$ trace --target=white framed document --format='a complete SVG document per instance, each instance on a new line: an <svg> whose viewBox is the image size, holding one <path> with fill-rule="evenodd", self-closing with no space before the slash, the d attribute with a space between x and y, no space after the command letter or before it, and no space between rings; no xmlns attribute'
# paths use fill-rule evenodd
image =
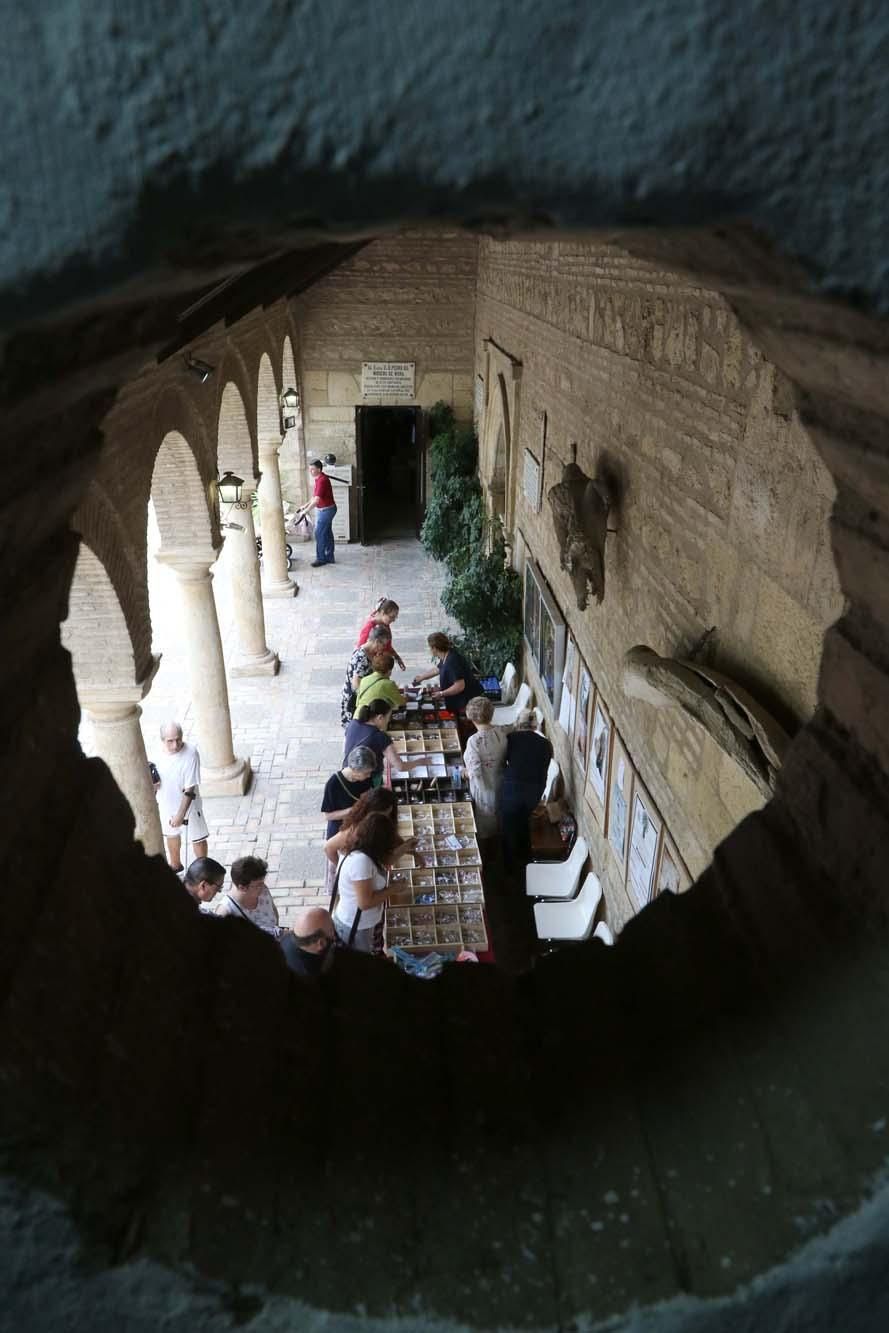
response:
<svg viewBox="0 0 889 1333"><path fill-rule="evenodd" d="M654 895L655 878L663 824L647 791L637 776L633 790L630 826L627 883L627 890L632 903L639 911L648 904Z"/></svg>
<svg viewBox="0 0 889 1333"><path fill-rule="evenodd" d="M629 826L634 773L627 752L619 735L615 732L612 738L610 777L608 791L607 839L611 850L620 868L622 877L626 875L629 841Z"/></svg>

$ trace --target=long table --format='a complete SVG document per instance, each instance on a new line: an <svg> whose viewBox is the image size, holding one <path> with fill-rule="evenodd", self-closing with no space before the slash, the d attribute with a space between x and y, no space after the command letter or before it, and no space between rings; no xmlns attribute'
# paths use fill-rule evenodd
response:
<svg viewBox="0 0 889 1333"><path fill-rule="evenodd" d="M483 953L488 948L480 856L471 802L461 801L452 803L403 805L398 808L398 830L403 839L417 837L416 853L403 857L390 872L390 885L397 886L387 902L384 930L386 948L397 946L409 953L420 954L436 951L444 956L455 956L463 950Z"/></svg>

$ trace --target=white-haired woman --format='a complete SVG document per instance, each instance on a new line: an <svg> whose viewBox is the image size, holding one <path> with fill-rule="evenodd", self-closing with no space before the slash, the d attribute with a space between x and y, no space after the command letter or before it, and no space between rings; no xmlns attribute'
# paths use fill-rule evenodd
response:
<svg viewBox="0 0 889 1333"><path fill-rule="evenodd" d="M361 795L371 788L373 776L377 770L377 756L369 746L357 745L348 752L345 766L327 780L322 798L321 811L328 816L325 838L332 838L339 830L342 819L356 803Z"/></svg>
<svg viewBox="0 0 889 1333"><path fill-rule="evenodd" d="M470 793L474 803L477 831L480 839L492 838L498 833L500 796L503 780L507 746L507 735L492 723L494 711L491 701L482 695L471 699L466 707L466 718L475 725L476 731L467 741L464 756L464 765L469 781Z"/></svg>

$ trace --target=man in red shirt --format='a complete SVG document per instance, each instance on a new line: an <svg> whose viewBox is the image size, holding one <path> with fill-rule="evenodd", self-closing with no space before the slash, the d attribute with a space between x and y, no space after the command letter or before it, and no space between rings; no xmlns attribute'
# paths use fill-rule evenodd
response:
<svg viewBox="0 0 889 1333"><path fill-rule="evenodd" d="M312 509L316 510L315 528L316 548L316 560L312 562L312 567L319 567L329 563L335 563L335 543L332 531L332 524L337 511L330 480L324 472L321 460L315 459L310 462L310 472L314 480L314 494L312 499L298 511L300 518Z"/></svg>

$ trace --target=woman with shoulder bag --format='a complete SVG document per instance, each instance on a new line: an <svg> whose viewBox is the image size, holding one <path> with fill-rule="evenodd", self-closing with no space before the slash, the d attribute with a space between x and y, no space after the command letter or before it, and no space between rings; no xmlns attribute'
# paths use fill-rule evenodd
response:
<svg viewBox="0 0 889 1333"><path fill-rule="evenodd" d="M362 953L381 953L383 908L392 890L388 887L388 870L402 854L412 849L413 839L401 843L392 817L383 813L371 813L346 832L343 854L340 860L333 892L332 915L338 939L349 948Z"/></svg>
<svg viewBox="0 0 889 1333"><path fill-rule="evenodd" d="M375 670L373 659L374 655L390 651L391 639L389 628L380 624L372 629L364 645L357 647L352 653L347 667L341 700L341 722L345 729L354 716L356 706L355 698L361 679Z"/></svg>

